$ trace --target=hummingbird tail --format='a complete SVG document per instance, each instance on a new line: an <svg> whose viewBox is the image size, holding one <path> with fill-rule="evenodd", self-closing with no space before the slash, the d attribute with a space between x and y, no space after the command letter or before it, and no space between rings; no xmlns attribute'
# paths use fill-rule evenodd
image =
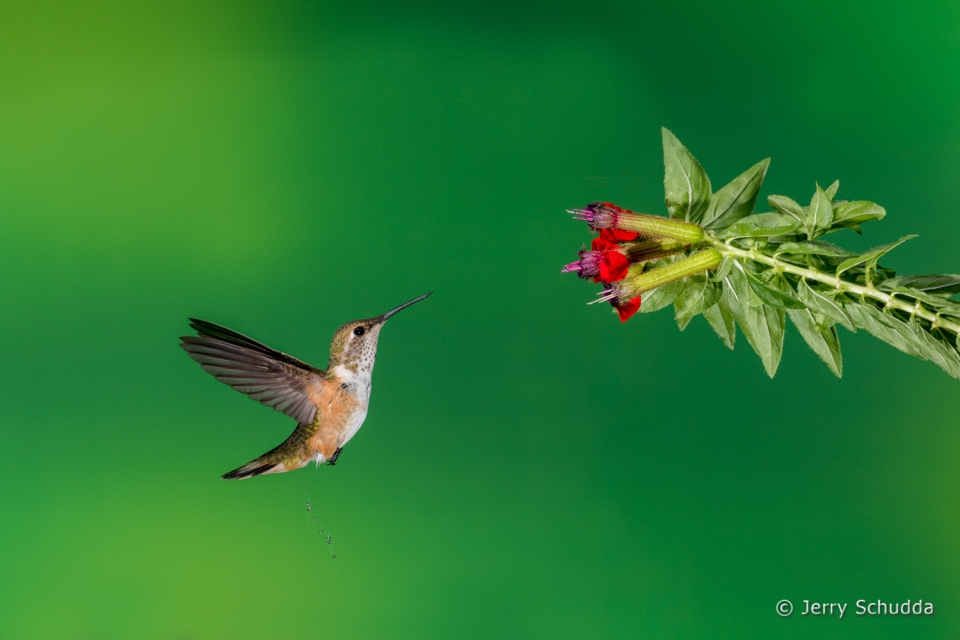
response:
<svg viewBox="0 0 960 640"><path fill-rule="evenodd" d="M268 461L262 458L258 458L246 464L223 475L221 479L245 479L264 474L277 472L285 470L282 464Z"/></svg>

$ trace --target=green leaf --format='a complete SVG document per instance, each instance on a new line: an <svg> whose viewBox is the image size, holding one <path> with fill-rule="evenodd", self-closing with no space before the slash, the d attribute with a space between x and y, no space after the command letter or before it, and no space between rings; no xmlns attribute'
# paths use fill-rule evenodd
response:
<svg viewBox="0 0 960 640"><path fill-rule="evenodd" d="M960 355L952 345L946 344L929 333L915 321L910 321L907 325L913 332L919 341L922 357L935 363L953 377L960 378Z"/></svg>
<svg viewBox="0 0 960 640"><path fill-rule="evenodd" d="M806 309L788 309L787 312L791 320L807 344L824 362L837 377L842 377L842 358L839 341L835 325L823 330L819 329L811 312Z"/></svg>
<svg viewBox="0 0 960 640"><path fill-rule="evenodd" d="M710 280L715 283L720 283L729 273L736 261L735 259L726 256L721 263L721 265L709 275Z"/></svg>
<svg viewBox="0 0 960 640"><path fill-rule="evenodd" d="M838 277L845 271L851 268L865 263L869 269L875 266L878 259L899 245L908 240L917 237L916 235L908 235L894 242L874 248L858 256L855 256L844 261L838 266L836 273Z"/></svg>
<svg viewBox="0 0 960 640"><path fill-rule="evenodd" d="M785 312L783 308L773 308L764 306L752 308L757 317L756 324L757 330L755 336L756 344L751 343L755 350L760 356L768 376L774 378L782 356L785 328Z"/></svg>
<svg viewBox="0 0 960 640"><path fill-rule="evenodd" d="M932 361L954 377L960 378L960 355L953 346L929 333L915 321L905 322L868 304L862 303L855 303L847 306L851 316L860 327L902 351L919 358Z"/></svg>
<svg viewBox="0 0 960 640"><path fill-rule="evenodd" d="M845 250L837 246L827 242L819 240L810 240L798 242L787 242L780 245L776 248L775 257L783 254L806 255L815 255L840 258L846 258L855 255L851 252Z"/></svg>
<svg viewBox="0 0 960 640"><path fill-rule="evenodd" d="M832 203L840 185L839 180L835 180L825 191L825 194Z"/></svg>
<svg viewBox="0 0 960 640"><path fill-rule="evenodd" d="M687 149L668 129L662 128L665 175L664 180L665 200L671 217L693 222L700 220L709 203L711 192L710 182L705 172L699 163Z"/></svg>
<svg viewBox="0 0 960 640"><path fill-rule="evenodd" d="M687 280L678 280L662 286L650 292L643 294L641 306L639 310L642 313L649 313L657 311L673 303L679 294L683 291L687 284Z"/></svg>
<svg viewBox="0 0 960 640"><path fill-rule="evenodd" d="M849 314L845 311L843 306L835 300L807 284L805 280L801 280L798 284L797 292L801 301L811 310L820 313L834 321L839 323L852 332L856 331L855 324Z"/></svg>
<svg viewBox="0 0 960 640"><path fill-rule="evenodd" d="M734 269L724 283L724 299L751 346L760 357L766 371L770 378L774 376L778 367L782 353L785 324L785 316L783 308L773 308L767 305L751 306L748 297L754 295L742 271Z"/></svg>
<svg viewBox="0 0 960 640"><path fill-rule="evenodd" d="M723 235L727 237L753 237L785 235L797 230L801 225L800 221L789 216L777 213L762 213L764 214L753 215L745 218L727 228Z"/></svg>
<svg viewBox="0 0 960 640"><path fill-rule="evenodd" d="M856 302L850 302L843 306L853 320L855 325L902 351L916 357L922 357L916 336L905 323L895 319L868 303Z"/></svg>
<svg viewBox="0 0 960 640"><path fill-rule="evenodd" d="M833 220L833 212L831 203L825 192L817 184L816 191L811 201L805 222L805 228L807 232L808 238L812 239L826 232L832 224Z"/></svg>
<svg viewBox="0 0 960 640"><path fill-rule="evenodd" d="M782 213L794 218L801 222L805 219L806 215L803 210L803 207L787 196L770 195L767 200L769 205Z"/></svg>
<svg viewBox="0 0 960 640"><path fill-rule="evenodd" d="M899 287L907 287L929 293L938 296L950 296L960 292L960 275L952 274L935 274L929 275L902 276L885 280L877 286L880 290L889 291Z"/></svg>
<svg viewBox="0 0 960 640"><path fill-rule="evenodd" d="M722 281L722 293L721 300L731 311L735 318L741 313L742 308L749 306L755 306L751 302L756 299L756 295L743 275L739 268L732 270L728 276Z"/></svg>
<svg viewBox="0 0 960 640"><path fill-rule="evenodd" d="M927 305L934 308L938 313L954 315L960 314L960 304L955 301L908 287L896 287L891 290L893 296L903 298L906 296L921 301Z"/></svg>
<svg viewBox="0 0 960 640"><path fill-rule="evenodd" d="M769 158L756 164L726 185L712 196L708 206L699 223L705 228L713 230L725 228L736 221L753 213L760 188L770 163Z"/></svg>
<svg viewBox="0 0 960 640"><path fill-rule="evenodd" d="M690 282L675 301L675 317L682 331L691 318L701 313L707 308L716 304L720 297L721 291L703 275L689 277Z"/></svg>
<svg viewBox="0 0 960 640"><path fill-rule="evenodd" d="M750 285L759 298L769 305L776 307L782 307L798 309L805 308L804 304L793 296L776 288L772 287L761 281L761 279L749 271L744 271Z"/></svg>
<svg viewBox="0 0 960 640"><path fill-rule="evenodd" d="M736 336L735 321L732 312L726 304L722 297L718 303L702 311L704 316L717 334L728 348L734 349Z"/></svg>
<svg viewBox="0 0 960 640"><path fill-rule="evenodd" d="M884 208L874 203L866 201L851 201L841 204L837 204L834 208L834 226L843 227L852 227L870 220L881 219L887 214Z"/></svg>

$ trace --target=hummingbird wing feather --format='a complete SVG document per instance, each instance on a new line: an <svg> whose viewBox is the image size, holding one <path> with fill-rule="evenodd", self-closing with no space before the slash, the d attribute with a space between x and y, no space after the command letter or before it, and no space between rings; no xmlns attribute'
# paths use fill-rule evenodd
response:
<svg viewBox="0 0 960 640"><path fill-rule="evenodd" d="M181 347L210 374L236 390L303 423L313 423L317 407L313 399L317 397L319 390L330 383L324 379L322 370L224 327L209 322L191 319L191 327L198 331L198 336L181 336Z"/></svg>
<svg viewBox="0 0 960 640"><path fill-rule="evenodd" d="M322 375L324 371L294 357L271 348L247 336L226 327L202 320L190 318L190 326L201 336L207 336L245 348L279 361L294 365L303 369L313 371Z"/></svg>

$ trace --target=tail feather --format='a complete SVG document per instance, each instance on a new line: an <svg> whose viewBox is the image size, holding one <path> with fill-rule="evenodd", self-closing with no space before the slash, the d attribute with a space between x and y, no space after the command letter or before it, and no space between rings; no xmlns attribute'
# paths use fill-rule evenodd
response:
<svg viewBox="0 0 960 640"><path fill-rule="evenodd" d="M278 471L277 467L283 467L278 463L267 461L262 458L258 458L246 464L223 475L221 479L244 479Z"/></svg>

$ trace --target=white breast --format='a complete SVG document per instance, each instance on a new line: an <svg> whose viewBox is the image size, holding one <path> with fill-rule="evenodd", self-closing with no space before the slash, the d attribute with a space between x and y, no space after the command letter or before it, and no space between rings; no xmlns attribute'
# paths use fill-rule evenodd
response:
<svg viewBox="0 0 960 640"><path fill-rule="evenodd" d="M358 432L364 421L367 413L366 408L361 411L354 412L349 422L345 426L339 447L344 447L354 435Z"/></svg>
<svg viewBox="0 0 960 640"><path fill-rule="evenodd" d="M371 391L371 379L369 375L359 375L342 366L338 365L332 369L345 392L354 396L359 402L360 410L354 412L344 427L338 447L343 447L359 430L365 419Z"/></svg>

